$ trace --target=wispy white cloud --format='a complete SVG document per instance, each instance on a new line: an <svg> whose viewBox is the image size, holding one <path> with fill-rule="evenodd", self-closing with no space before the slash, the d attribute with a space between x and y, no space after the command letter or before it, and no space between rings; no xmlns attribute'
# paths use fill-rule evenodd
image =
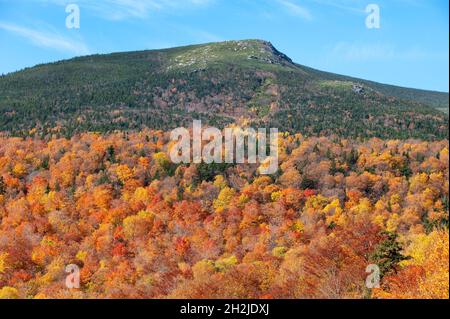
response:
<svg viewBox="0 0 450 319"><path fill-rule="evenodd" d="M360 14L365 14L365 8L369 2L368 2L364 0L310 0L310 1L320 5L323 5L330 6L335 8Z"/></svg>
<svg viewBox="0 0 450 319"><path fill-rule="evenodd" d="M431 4L432 6L432 1L426 0L394 0L397 2L404 5L410 6L421 7L425 7Z"/></svg>
<svg viewBox="0 0 450 319"><path fill-rule="evenodd" d="M39 2L47 4L66 5L70 3L76 3L81 7L89 10L100 17L110 20L123 20L131 18L147 18L152 13L156 12L186 9L194 7L200 7L208 5L216 0L95 0L97 1L89 0L38 0Z"/></svg>
<svg viewBox="0 0 450 319"><path fill-rule="evenodd" d="M377 60L382 59L391 59L395 57L396 53L393 47L388 45L380 44L358 44L343 42L338 42L334 47L331 52L332 56L350 60L359 61L364 60L362 61L377 59Z"/></svg>
<svg viewBox="0 0 450 319"><path fill-rule="evenodd" d="M306 20L312 20L312 16L309 10L306 8L292 1L288 0L277 0L278 3L286 10L291 14L302 18Z"/></svg>
<svg viewBox="0 0 450 319"><path fill-rule="evenodd" d="M199 42L218 42L223 41L225 40L221 37L215 34L202 30L192 28L184 26L182 31L181 29L180 32L184 32L185 33L194 39L194 41Z"/></svg>
<svg viewBox="0 0 450 319"><path fill-rule="evenodd" d="M422 48L414 47L403 49L399 49L392 45L379 43L365 44L338 42L330 52L330 56L335 59L343 59L356 62L375 61L375 60L382 61L392 60L413 61L431 59L448 58L448 53L422 50Z"/></svg>
<svg viewBox="0 0 450 319"><path fill-rule="evenodd" d="M22 37L26 39L35 45L46 48L49 48L64 52L80 55L84 55L89 53L89 49L83 42L66 37L63 36L54 32L46 31L40 31L10 23L0 21L0 29L7 31L14 34Z"/></svg>
<svg viewBox="0 0 450 319"><path fill-rule="evenodd" d="M410 7L412 6L417 7L425 7L429 5L433 1L425 0L378 0L374 1L364 0L306 0L311 3L315 3L315 4L333 7L337 9L347 11L354 14L366 14L365 9L370 3L373 3L382 6L387 4L390 5L393 3L397 5L404 5Z"/></svg>

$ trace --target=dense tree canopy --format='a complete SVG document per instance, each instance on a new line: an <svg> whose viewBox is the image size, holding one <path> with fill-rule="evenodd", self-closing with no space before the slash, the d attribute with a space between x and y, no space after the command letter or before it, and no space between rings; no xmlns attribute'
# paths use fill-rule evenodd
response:
<svg viewBox="0 0 450 319"><path fill-rule="evenodd" d="M258 176L256 165L173 165L169 159L169 133L146 130L139 133L118 133L106 135L86 133L68 138L0 138L0 298L77 298L81 297L142 298L364 298L449 298L448 225L449 141L389 140L373 139L359 141L334 137L304 137L300 135L280 134L280 170L272 176ZM377 263L382 271L381 288L370 290L365 286L366 266ZM81 285L79 289L67 289L65 266L75 263L80 268Z"/></svg>

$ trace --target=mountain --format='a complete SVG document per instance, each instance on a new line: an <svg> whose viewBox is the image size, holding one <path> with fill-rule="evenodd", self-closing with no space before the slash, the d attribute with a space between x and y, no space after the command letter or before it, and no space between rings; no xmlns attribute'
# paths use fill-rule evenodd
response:
<svg viewBox="0 0 450 319"><path fill-rule="evenodd" d="M86 56L49 64L42 64L0 77L0 131L19 136L35 133L43 136L51 133L66 136L85 131L107 132L115 130L138 130L144 127L167 130L191 124L192 119L200 119L206 124L222 127L231 123L256 127L276 127L283 131L300 132L306 135L327 135L334 134L345 137L418 138L429 140L448 138L448 116L449 94L397 87L316 70L297 64L266 41L256 40L243 40L190 46L168 49Z"/></svg>

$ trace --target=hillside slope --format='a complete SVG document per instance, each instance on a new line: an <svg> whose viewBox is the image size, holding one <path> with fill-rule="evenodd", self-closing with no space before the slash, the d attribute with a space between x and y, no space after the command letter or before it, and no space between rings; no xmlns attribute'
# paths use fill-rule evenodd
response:
<svg viewBox="0 0 450 319"><path fill-rule="evenodd" d="M27 135L32 131L42 136L53 133L69 136L77 132L90 131L136 130L146 127L165 130L190 125L192 119L202 119L205 123L221 127L234 122L245 125L276 127L284 131L300 132L307 135L324 135L335 134L346 137L416 138L429 139L448 138L448 116L436 108L448 109L448 93L433 92L396 87L315 70L295 63L285 55L276 50L269 42L258 40L245 40L190 46L170 49L86 56L44 65L40 65L0 77L0 130L15 135Z"/></svg>

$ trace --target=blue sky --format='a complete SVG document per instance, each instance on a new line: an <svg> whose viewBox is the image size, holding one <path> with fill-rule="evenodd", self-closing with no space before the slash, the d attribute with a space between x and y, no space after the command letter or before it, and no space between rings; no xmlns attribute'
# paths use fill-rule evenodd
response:
<svg viewBox="0 0 450 319"><path fill-rule="evenodd" d="M0 73L7 73L41 63L54 61L87 54L162 48L198 43L255 38L268 40L298 63L327 71L359 77L384 83L449 92L449 2L445 0L209 0L10 0L0 0ZM76 3L80 9L80 29L66 29L66 4ZM379 5L381 25L379 29L368 29L365 22L367 15L364 8L371 3Z"/></svg>

